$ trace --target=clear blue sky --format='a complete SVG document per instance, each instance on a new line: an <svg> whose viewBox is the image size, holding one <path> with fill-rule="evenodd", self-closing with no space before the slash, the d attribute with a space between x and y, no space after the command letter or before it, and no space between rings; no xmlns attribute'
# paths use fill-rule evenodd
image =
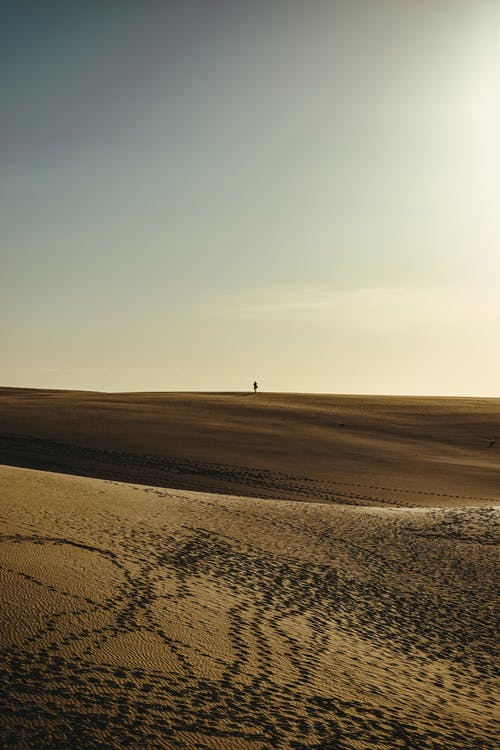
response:
<svg viewBox="0 0 500 750"><path fill-rule="evenodd" d="M241 390L257 379L265 390L500 396L500 303L499 182L500 0L311 0L135 2L21 2L2 3L0 86L0 260L0 381L1 385L109 390Z"/></svg>

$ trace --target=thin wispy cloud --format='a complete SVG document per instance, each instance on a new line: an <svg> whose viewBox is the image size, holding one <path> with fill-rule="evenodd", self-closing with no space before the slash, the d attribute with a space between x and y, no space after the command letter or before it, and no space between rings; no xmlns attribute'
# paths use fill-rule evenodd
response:
<svg viewBox="0 0 500 750"><path fill-rule="evenodd" d="M500 305L496 297L474 297L469 289L445 288L441 287L431 288L381 287L371 288L337 289L309 286L302 288L270 288L253 290L214 306L212 311L214 315L260 321L271 320L300 321L329 325L336 322L357 327L378 328L438 325L443 326L465 325L472 322L500 320Z"/></svg>

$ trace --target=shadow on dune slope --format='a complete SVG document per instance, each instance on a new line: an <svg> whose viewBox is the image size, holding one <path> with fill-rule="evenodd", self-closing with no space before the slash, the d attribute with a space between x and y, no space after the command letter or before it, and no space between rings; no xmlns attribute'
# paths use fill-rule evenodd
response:
<svg viewBox="0 0 500 750"><path fill-rule="evenodd" d="M0 388L0 463L158 486L236 494L330 502L421 505L476 504L498 500L500 483L500 454L495 445L490 448L486 438L500 431L500 401L496 399L448 399L239 393L229 394L175 393L109 394Z"/></svg>

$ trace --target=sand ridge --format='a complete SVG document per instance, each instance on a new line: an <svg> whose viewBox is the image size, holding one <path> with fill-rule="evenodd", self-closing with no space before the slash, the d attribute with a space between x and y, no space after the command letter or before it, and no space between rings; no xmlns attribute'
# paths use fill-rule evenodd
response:
<svg viewBox="0 0 500 750"><path fill-rule="evenodd" d="M0 745L24 748L316 748L430 748L496 748L497 656L495 614L500 510L494 507L411 508L355 506L226 496L141 486L0 466L0 580L2 592Z"/></svg>
<svg viewBox="0 0 500 750"><path fill-rule="evenodd" d="M500 399L416 398L250 393L166 393L116 394L0 388L0 463L164 487L250 496L352 504L434 506L479 505L500 501L500 447L487 439L500 432Z"/></svg>

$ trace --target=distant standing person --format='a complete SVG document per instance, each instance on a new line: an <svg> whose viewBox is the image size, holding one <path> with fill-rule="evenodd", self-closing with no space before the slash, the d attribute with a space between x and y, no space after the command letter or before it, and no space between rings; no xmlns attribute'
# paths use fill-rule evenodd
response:
<svg viewBox="0 0 500 750"><path fill-rule="evenodd" d="M256 393L258 388L258 386L257 381L254 381L253 385L254 393Z"/></svg>

